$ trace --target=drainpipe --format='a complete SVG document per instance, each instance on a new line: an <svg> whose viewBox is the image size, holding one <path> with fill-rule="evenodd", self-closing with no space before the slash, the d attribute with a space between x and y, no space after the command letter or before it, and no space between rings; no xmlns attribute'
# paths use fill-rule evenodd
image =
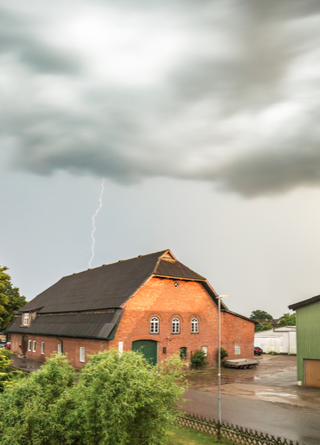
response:
<svg viewBox="0 0 320 445"><path fill-rule="evenodd" d="M56 338L60 341L61 345L61 352L63 355L63 340L60 338L56 336L54 337Z"/></svg>

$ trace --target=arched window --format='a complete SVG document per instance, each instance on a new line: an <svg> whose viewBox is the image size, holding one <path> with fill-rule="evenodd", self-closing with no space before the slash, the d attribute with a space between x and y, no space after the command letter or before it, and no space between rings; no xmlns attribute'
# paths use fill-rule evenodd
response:
<svg viewBox="0 0 320 445"><path fill-rule="evenodd" d="M197 318L198 317L193 317L191 321L191 333L198 333L199 331L199 322Z"/></svg>
<svg viewBox="0 0 320 445"><path fill-rule="evenodd" d="M152 317L150 321L150 333L157 334L159 333L159 319L156 317Z"/></svg>
<svg viewBox="0 0 320 445"><path fill-rule="evenodd" d="M172 332L173 334L177 334L180 333L180 321L178 317L174 317L176 318L173 318L172 323Z"/></svg>

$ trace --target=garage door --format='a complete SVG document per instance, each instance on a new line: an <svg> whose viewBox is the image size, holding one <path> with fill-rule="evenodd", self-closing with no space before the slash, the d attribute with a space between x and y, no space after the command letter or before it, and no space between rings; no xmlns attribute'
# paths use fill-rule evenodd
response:
<svg viewBox="0 0 320 445"><path fill-rule="evenodd" d="M139 350L145 357L151 365L155 365L157 362L157 343L156 341L148 340L140 340L132 343L132 349L133 351L137 351Z"/></svg>
<svg viewBox="0 0 320 445"><path fill-rule="evenodd" d="M320 387L320 360L304 360L305 382L305 386L314 387Z"/></svg>

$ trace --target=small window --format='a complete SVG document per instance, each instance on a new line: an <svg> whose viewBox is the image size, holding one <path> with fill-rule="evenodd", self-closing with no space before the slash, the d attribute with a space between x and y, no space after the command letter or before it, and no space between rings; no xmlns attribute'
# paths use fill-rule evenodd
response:
<svg viewBox="0 0 320 445"><path fill-rule="evenodd" d="M28 340L28 351L31 351L31 342L32 344L31 340Z"/></svg>
<svg viewBox="0 0 320 445"><path fill-rule="evenodd" d="M204 356L207 357L208 353L208 347L206 346L202 346L201 350L204 352Z"/></svg>
<svg viewBox="0 0 320 445"><path fill-rule="evenodd" d="M26 326L30 325L29 324L29 313L25 313L24 316L24 321L23 325Z"/></svg>
<svg viewBox="0 0 320 445"><path fill-rule="evenodd" d="M36 352L36 341L33 341L33 352Z"/></svg>
<svg viewBox="0 0 320 445"><path fill-rule="evenodd" d="M191 321L191 333L198 333L199 331L199 323L197 318L195 317L193 317Z"/></svg>
<svg viewBox="0 0 320 445"><path fill-rule="evenodd" d="M240 345L235 345L235 355L237 355L241 354L241 350Z"/></svg>
<svg viewBox="0 0 320 445"><path fill-rule="evenodd" d="M62 352L62 347L61 343L59 344L58 345L57 350L58 354L61 354Z"/></svg>
<svg viewBox="0 0 320 445"><path fill-rule="evenodd" d="M172 323L172 332L173 334L177 334L180 333L180 321L178 317L174 317L176 318L173 318Z"/></svg>
<svg viewBox="0 0 320 445"><path fill-rule="evenodd" d="M185 347L181 347L180 350L180 358L182 359L186 359L187 357L187 348Z"/></svg>
<svg viewBox="0 0 320 445"><path fill-rule="evenodd" d="M44 354L44 342L41 342L41 354Z"/></svg>
<svg viewBox="0 0 320 445"><path fill-rule="evenodd" d="M85 362L85 347L80 347L80 362Z"/></svg>
<svg viewBox="0 0 320 445"><path fill-rule="evenodd" d="M156 317L152 317L150 321L150 333L157 334L159 333L159 319Z"/></svg>

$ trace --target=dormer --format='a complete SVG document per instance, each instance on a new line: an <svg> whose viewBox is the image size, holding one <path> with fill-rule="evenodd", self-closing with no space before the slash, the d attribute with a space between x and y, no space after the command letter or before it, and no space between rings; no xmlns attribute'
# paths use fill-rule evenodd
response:
<svg viewBox="0 0 320 445"><path fill-rule="evenodd" d="M29 312L27 313L23 313L22 316L22 326L26 327L30 326L30 314Z"/></svg>
<svg viewBox="0 0 320 445"><path fill-rule="evenodd" d="M33 310L33 311L22 313L22 325L20 326L26 327L30 327L31 323L34 321L37 316L37 311Z"/></svg>

